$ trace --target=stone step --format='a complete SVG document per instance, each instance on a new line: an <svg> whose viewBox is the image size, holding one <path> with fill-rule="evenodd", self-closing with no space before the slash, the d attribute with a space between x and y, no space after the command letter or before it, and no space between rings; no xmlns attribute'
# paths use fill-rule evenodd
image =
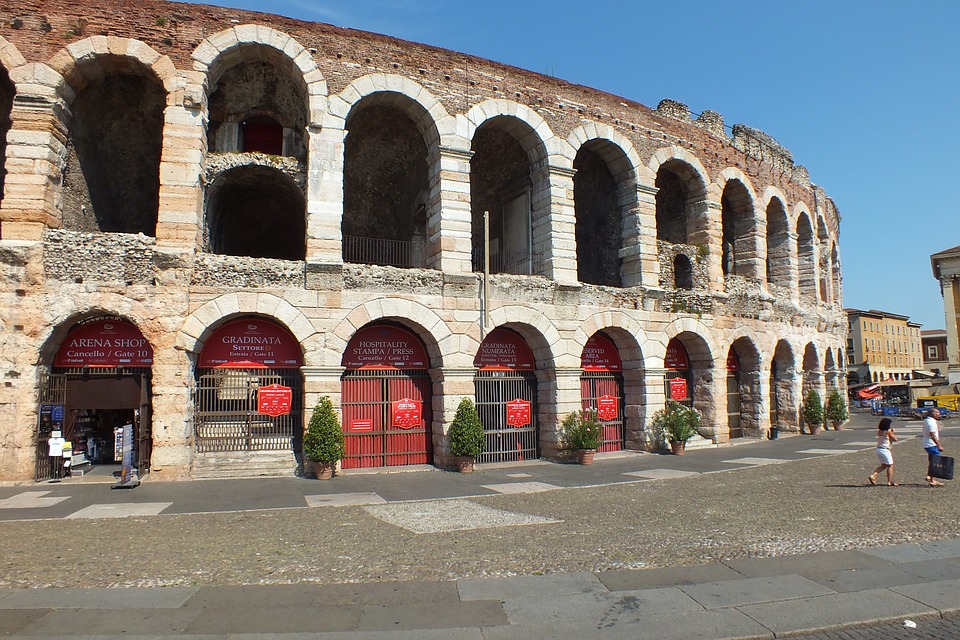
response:
<svg viewBox="0 0 960 640"><path fill-rule="evenodd" d="M232 452L197 453L193 463L191 476L196 479L208 479L254 477L291 477L298 466L292 451L234 451Z"/></svg>

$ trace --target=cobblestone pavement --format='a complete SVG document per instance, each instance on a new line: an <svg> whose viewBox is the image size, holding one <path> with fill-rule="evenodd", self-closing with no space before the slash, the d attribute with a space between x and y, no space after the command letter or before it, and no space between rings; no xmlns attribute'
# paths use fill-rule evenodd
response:
<svg viewBox="0 0 960 640"><path fill-rule="evenodd" d="M540 524L418 534L389 523L362 506L140 517L91 520L70 519L0 522L4 550L0 564L0 587L64 587L328 583L430 580L692 565L707 562L934 540L957 536L960 508L956 483L935 489L923 485L926 458L913 436L895 447L898 488L867 486L866 477L876 465L876 455L870 449L798 461L688 477L597 487L469 498L471 504L546 519ZM947 427L944 444L950 452L953 438Z"/></svg>
<svg viewBox="0 0 960 640"><path fill-rule="evenodd" d="M960 638L960 614L951 614L940 618L930 618L914 620L915 628L906 627L902 623L887 623L864 627L841 629L812 634L788 636L791 640L948 640Z"/></svg>

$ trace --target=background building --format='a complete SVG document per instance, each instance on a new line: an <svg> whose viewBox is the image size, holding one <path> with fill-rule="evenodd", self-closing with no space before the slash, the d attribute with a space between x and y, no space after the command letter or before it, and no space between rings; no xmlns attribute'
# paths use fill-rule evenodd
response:
<svg viewBox="0 0 960 640"><path fill-rule="evenodd" d="M926 370L946 378L949 363L948 358L947 331L940 329L933 330L922 330L921 334L924 362L923 368Z"/></svg>
<svg viewBox="0 0 960 640"><path fill-rule="evenodd" d="M475 399L488 437L482 462L563 456L559 420L580 407L596 409L606 424L603 450L644 449L651 444L650 417L671 397L703 412L703 435L718 442L737 437L763 438L772 423L796 432L801 397L844 383L846 321L842 307L838 212L832 200L772 137L740 124L729 130L715 111L693 117L685 104L665 99L655 110L623 98L463 54L367 33L240 10L150 0L52 3L29 0L4 9L0 26L0 117L3 196L0 209L0 315L4 385L0 387L0 477L38 478L49 472L45 439L60 426L84 453L99 458L117 426L132 424L140 469L163 478L294 472L305 419L323 394L339 408L347 441L346 468L450 463L446 431L462 396Z"/></svg>
<svg viewBox="0 0 960 640"><path fill-rule="evenodd" d="M940 282L941 291L943 299L947 340L947 369L944 373L947 377L950 384L960 383L960 341L957 336L960 331L960 246L932 254L931 260L934 277Z"/></svg>
<svg viewBox="0 0 960 640"><path fill-rule="evenodd" d="M848 319L848 379L850 383L875 382L886 380L912 380L916 375L916 371L923 369L923 357L920 324L912 322L906 316L875 310L864 311L856 309L845 309Z"/></svg>

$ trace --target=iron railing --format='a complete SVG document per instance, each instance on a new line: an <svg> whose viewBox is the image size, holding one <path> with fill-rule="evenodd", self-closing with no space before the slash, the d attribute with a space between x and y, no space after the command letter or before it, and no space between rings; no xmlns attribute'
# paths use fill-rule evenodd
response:
<svg viewBox="0 0 960 640"><path fill-rule="evenodd" d="M384 239L353 236L343 236L343 258L344 262L360 264L366 264L404 268L421 268L425 266L423 256L418 254L415 250L415 243L411 241L390 240Z"/></svg>
<svg viewBox="0 0 960 640"><path fill-rule="evenodd" d="M490 272L496 274L533 275L542 273L543 261L539 255L532 255L526 251L502 252L491 253L490 260ZM472 268L474 272L484 272L484 248L474 248L472 252Z"/></svg>

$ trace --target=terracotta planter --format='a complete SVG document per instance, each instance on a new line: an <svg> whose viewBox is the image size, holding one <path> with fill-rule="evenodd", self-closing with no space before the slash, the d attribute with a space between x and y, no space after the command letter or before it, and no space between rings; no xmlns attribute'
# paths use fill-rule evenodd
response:
<svg viewBox="0 0 960 640"><path fill-rule="evenodd" d="M819 432L820 428L820 424L808 424L808 429L810 433L810 435L815 435Z"/></svg>
<svg viewBox="0 0 960 640"><path fill-rule="evenodd" d="M313 472L317 480L327 480L332 479L335 463L329 462L324 462L312 461Z"/></svg>
<svg viewBox="0 0 960 640"><path fill-rule="evenodd" d="M673 454L678 455L685 455L685 445L686 443L682 441L672 442L670 443Z"/></svg>
<svg viewBox="0 0 960 640"><path fill-rule="evenodd" d="M594 461L594 458L596 451L595 449L577 449L576 451L578 463L582 465L592 465Z"/></svg>
<svg viewBox="0 0 960 640"><path fill-rule="evenodd" d="M838 421L834 420L836 421L831 421L831 424L834 430L840 430L842 429L842 425L841 421Z"/></svg>
<svg viewBox="0 0 960 640"><path fill-rule="evenodd" d="M455 458L458 470L461 473L473 473L474 469L475 459L469 456L458 456Z"/></svg>

